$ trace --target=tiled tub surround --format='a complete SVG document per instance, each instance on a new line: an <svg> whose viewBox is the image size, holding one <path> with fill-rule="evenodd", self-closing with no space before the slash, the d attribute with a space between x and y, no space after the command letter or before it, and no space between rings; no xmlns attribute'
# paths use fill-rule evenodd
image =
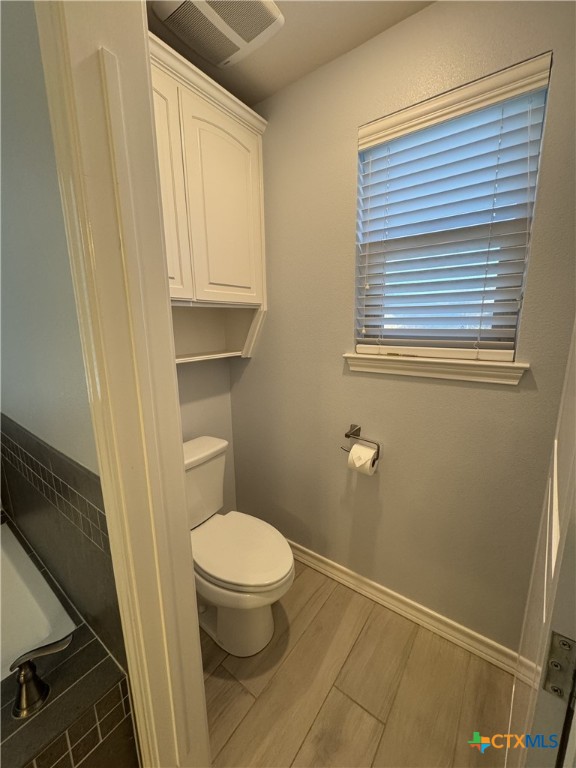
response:
<svg viewBox="0 0 576 768"><path fill-rule="evenodd" d="M30 719L16 720L11 715L15 686L13 678L6 678L2 683L2 700L1 723L2 734L1 753L2 764L11 768L39 768L83 766L113 766L117 768L137 768L138 762L126 680L126 676L84 622L76 629L71 645L62 653L37 659L36 663L39 674L52 688L45 707Z"/></svg>
<svg viewBox="0 0 576 768"><path fill-rule="evenodd" d="M137 768L138 762L133 725L126 696L125 654L119 616L100 481L96 475L54 449L2 414L2 503L7 512L9 524L38 568L59 595L66 608L79 624L70 647L64 652L36 660L38 671L51 687L50 697L44 708L32 718L18 721L10 714L16 685L11 677L2 682L2 764L14 768L67 768L81 764L87 768L112 765L116 768Z"/></svg>
<svg viewBox="0 0 576 768"><path fill-rule="evenodd" d="M105 514L99 477L50 446L2 414L2 502L11 519L63 591L123 668L127 667L108 538Z"/></svg>
<svg viewBox="0 0 576 768"><path fill-rule="evenodd" d="M137 761L127 763L125 758L127 754L132 728L130 703L125 680L117 684L80 718L38 755L28 768L49 768L53 766L60 768L74 768L79 765L94 766L138 765Z"/></svg>
<svg viewBox="0 0 576 768"><path fill-rule="evenodd" d="M2 437L2 458L31 483L41 494L94 544L105 553L110 554L110 549L105 514L102 508L101 496L95 488L92 489L92 499L96 498L95 504L53 472L51 468L37 459L14 440L3 432ZM48 453L43 457L46 463L51 462ZM91 484L95 485L100 482L96 479ZM88 473L84 468L80 468L83 472Z"/></svg>

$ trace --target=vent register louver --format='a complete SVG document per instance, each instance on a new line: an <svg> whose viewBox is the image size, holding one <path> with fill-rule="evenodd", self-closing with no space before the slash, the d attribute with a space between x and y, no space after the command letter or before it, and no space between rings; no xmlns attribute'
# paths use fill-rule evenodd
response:
<svg viewBox="0 0 576 768"><path fill-rule="evenodd" d="M151 5L154 13L170 31L176 35L192 50L209 62L220 67L227 67L238 62L273 36L284 25L284 17L272 0L190 0L178 1L158 0Z"/></svg>

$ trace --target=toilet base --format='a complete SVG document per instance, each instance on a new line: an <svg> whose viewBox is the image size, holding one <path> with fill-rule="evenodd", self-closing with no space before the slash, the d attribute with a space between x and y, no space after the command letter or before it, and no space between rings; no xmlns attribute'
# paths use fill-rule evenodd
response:
<svg viewBox="0 0 576 768"><path fill-rule="evenodd" d="M240 609L212 606L198 595L199 613L199 624L206 632L223 650L232 655L240 657L252 656L264 648L272 638L274 630L274 623L271 605L248 609Z"/></svg>

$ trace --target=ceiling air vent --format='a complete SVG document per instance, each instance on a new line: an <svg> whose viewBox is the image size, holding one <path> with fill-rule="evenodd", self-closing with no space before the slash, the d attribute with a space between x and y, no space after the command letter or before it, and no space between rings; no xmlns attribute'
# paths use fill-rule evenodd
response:
<svg viewBox="0 0 576 768"><path fill-rule="evenodd" d="M273 36L284 25L284 17L272 0L186 0L173 2L169 0L158 0L151 5L154 13L168 29L176 35L192 50L209 62L220 67L226 67L238 62Z"/></svg>

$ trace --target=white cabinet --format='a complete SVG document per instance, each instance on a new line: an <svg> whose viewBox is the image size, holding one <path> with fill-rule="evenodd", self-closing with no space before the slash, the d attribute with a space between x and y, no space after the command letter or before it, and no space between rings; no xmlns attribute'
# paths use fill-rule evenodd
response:
<svg viewBox="0 0 576 768"><path fill-rule="evenodd" d="M180 100L188 208L191 219L192 260L195 286L195 296L197 300L259 304L262 300L262 243L261 200L260 137L214 105L209 103L190 91L182 90Z"/></svg>
<svg viewBox="0 0 576 768"><path fill-rule="evenodd" d="M151 35L152 78L161 192L171 298L180 301L216 304L265 306L261 141L265 121L156 38Z"/></svg>
<svg viewBox="0 0 576 768"><path fill-rule="evenodd" d="M176 299L192 299L194 295L185 188L180 135L180 124L177 83L160 69L152 68L153 98L160 184L163 213L170 296Z"/></svg>

